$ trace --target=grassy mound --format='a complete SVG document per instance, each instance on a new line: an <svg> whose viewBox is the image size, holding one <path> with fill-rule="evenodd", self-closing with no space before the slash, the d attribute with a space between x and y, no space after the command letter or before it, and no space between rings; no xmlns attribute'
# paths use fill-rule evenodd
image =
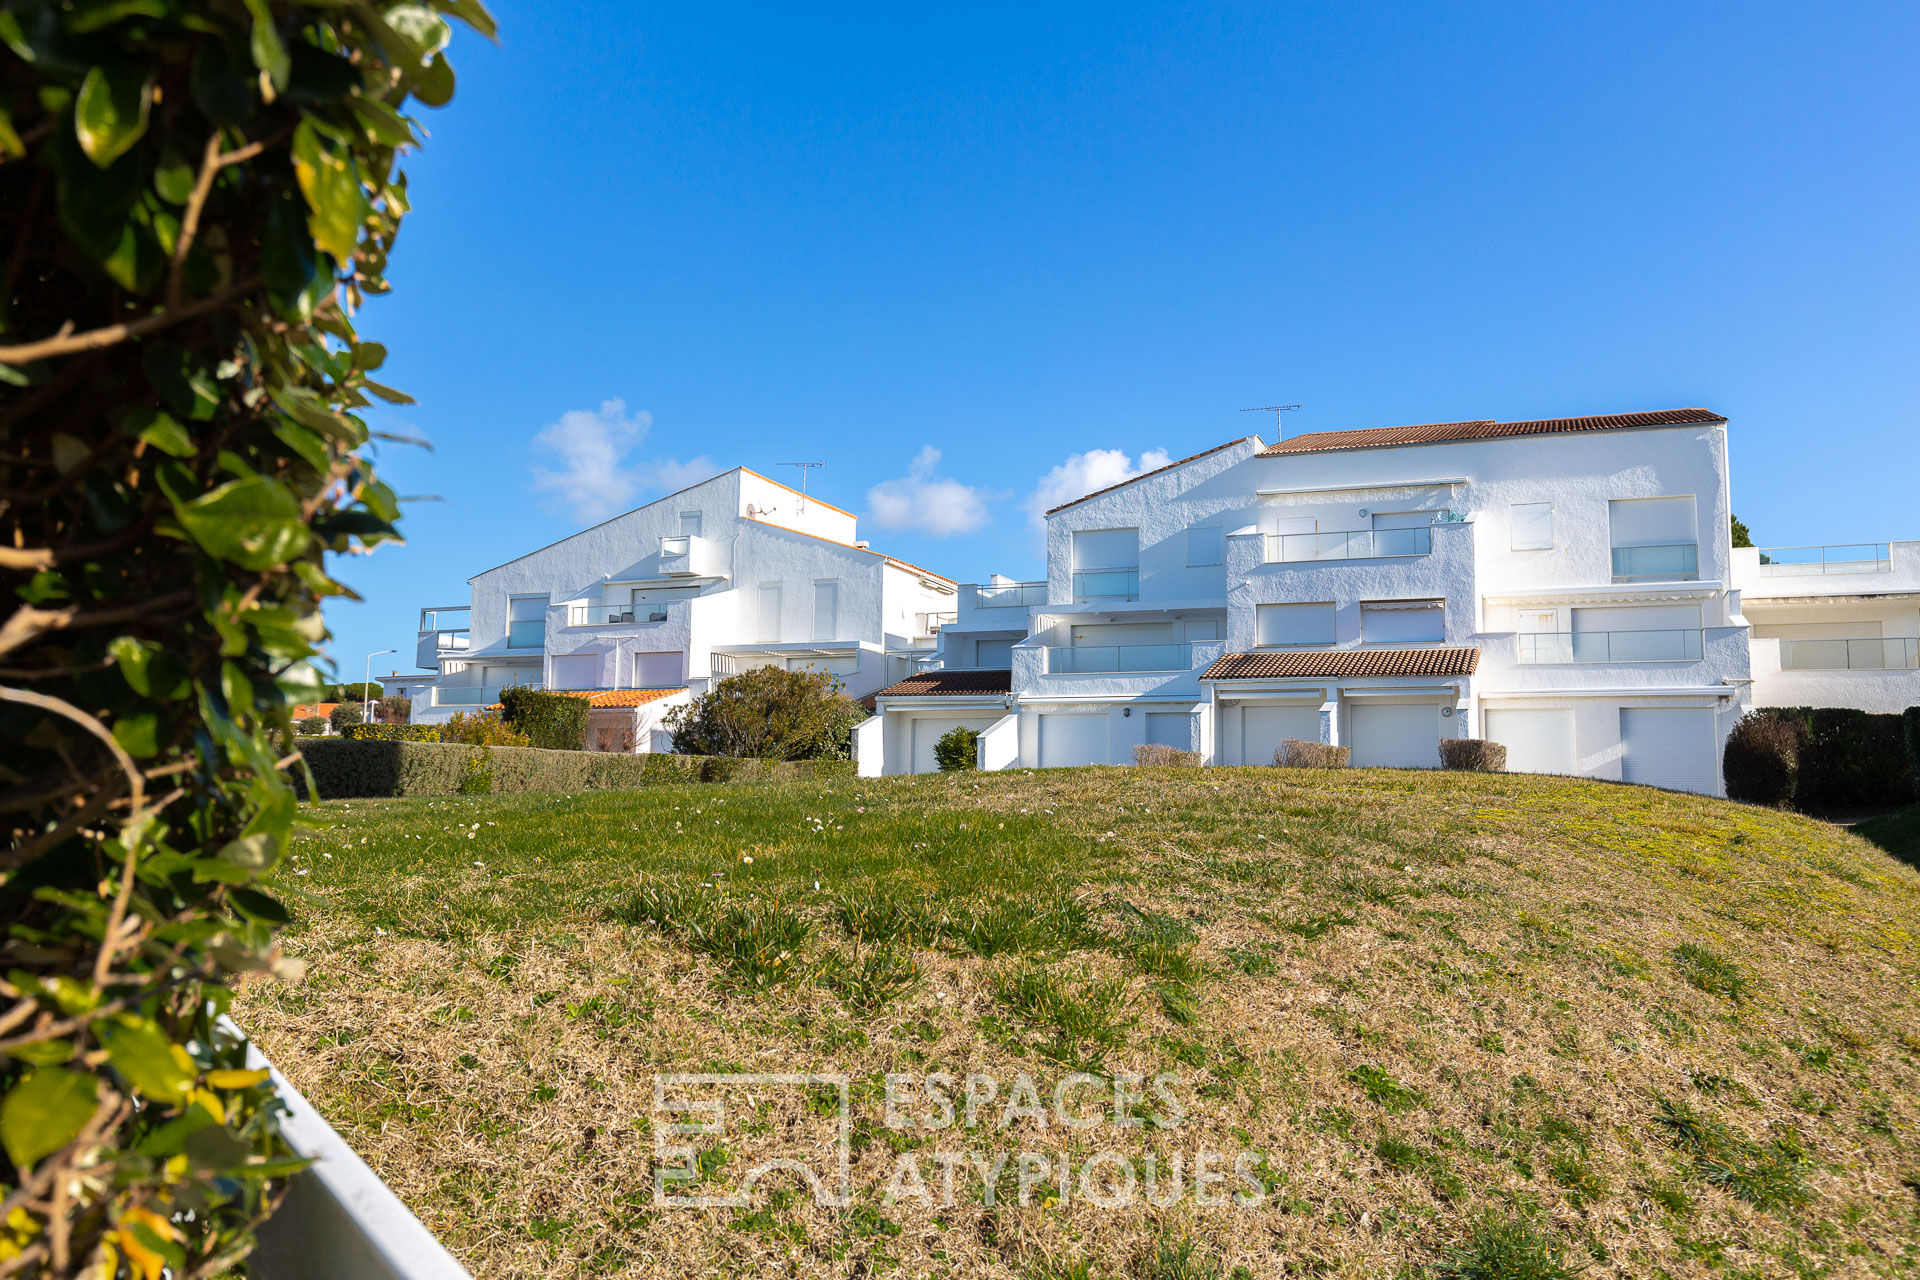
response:
<svg viewBox="0 0 1920 1280"><path fill-rule="evenodd" d="M1640 788L1510 775L1337 771L1102 769L604 793L328 803L281 881L303 901L293 946L313 963L302 985L250 987L234 1012L293 1079L476 1274L1139 1277L1145 1280L1239 1276L1893 1275L1920 1265L1920 875L1856 838L1802 817ZM732 1099L724 1136L672 1137L656 1104L655 1073L741 1071L848 1075L851 1202L819 1206L795 1173L772 1173L742 1205L691 1209L656 1204L656 1174L690 1144L691 1190L720 1194L767 1156L816 1160L833 1132L834 1090L766 1088ZM933 1130L922 1085L909 1081L890 1125L885 1075L950 1072L959 1121ZM1101 1123L1064 1127L1055 1087ZM1207 1193L1199 1153L1223 1152L1226 1178ZM1114 1176L1122 1161L1143 1180L1120 1208ZM926 1199L899 1181L903 1162L925 1175Z"/></svg>

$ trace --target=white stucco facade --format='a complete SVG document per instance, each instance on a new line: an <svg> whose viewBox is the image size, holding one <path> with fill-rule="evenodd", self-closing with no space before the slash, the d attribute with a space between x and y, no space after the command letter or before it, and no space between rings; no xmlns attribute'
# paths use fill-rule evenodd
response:
<svg viewBox="0 0 1920 1280"><path fill-rule="evenodd" d="M1301 736L1351 746L1356 764L1435 766L1441 737L1490 737L1509 744L1510 766L1719 793L1721 745L1751 705L1816 704L1896 710L1920 701L1912 647L1920 642L1920 543L1892 543L1808 570L1804 553L1777 564L1733 546L1726 420L1703 410L1522 423L1467 423L1304 436L1271 446L1249 436L1050 512L1047 580L961 586L957 614L916 680L880 692L883 722L862 772L907 772L929 767L911 723L995 718L990 768L1128 762L1143 741L1186 746L1216 764L1269 764L1278 738Z"/></svg>
<svg viewBox="0 0 1920 1280"><path fill-rule="evenodd" d="M571 690L685 689L697 695L714 679L758 665L829 670L858 698L900 677L934 651L937 627L955 608L955 585L945 578L859 544L853 514L738 467L472 577L464 627L459 607L423 609L416 659L427 675L387 681L414 691L414 720L434 723L497 701L499 688L512 683ZM637 749L646 751L659 735L639 731Z"/></svg>

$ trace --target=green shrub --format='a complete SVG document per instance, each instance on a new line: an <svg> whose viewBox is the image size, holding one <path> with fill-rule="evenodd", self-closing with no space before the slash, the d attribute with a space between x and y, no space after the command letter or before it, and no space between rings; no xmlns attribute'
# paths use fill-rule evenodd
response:
<svg viewBox="0 0 1920 1280"><path fill-rule="evenodd" d="M1791 805L1797 793L1804 732L1798 721L1765 711L1753 711L1742 717L1730 733L1723 754L1723 774L1729 799L1772 806Z"/></svg>
<svg viewBox="0 0 1920 1280"><path fill-rule="evenodd" d="M1177 767L1196 768L1201 766L1203 758L1201 753L1160 744L1141 744L1135 746L1133 752L1134 765L1144 767Z"/></svg>
<svg viewBox="0 0 1920 1280"><path fill-rule="evenodd" d="M665 720L677 753L772 760L843 759L850 757L852 729L867 716L843 694L839 680L828 673L761 667L719 680L707 693L670 709Z"/></svg>
<svg viewBox="0 0 1920 1280"><path fill-rule="evenodd" d="M295 724L296 731L302 735L311 736L316 736L324 734L329 726L325 717L315 716L302 717Z"/></svg>
<svg viewBox="0 0 1920 1280"><path fill-rule="evenodd" d="M342 731L340 736L350 741L373 740L435 742L442 741L440 727L432 725L389 724L350 724Z"/></svg>
<svg viewBox="0 0 1920 1280"><path fill-rule="evenodd" d="M383 724L405 725L409 722L412 708L411 698L398 695L388 695L380 698L377 703L376 712L377 717Z"/></svg>
<svg viewBox="0 0 1920 1280"><path fill-rule="evenodd" d="M935 742L934 755L937 766L943 772L965 771L977 768L978 730L963 726L956 726L945 733Z"/></svg>
<svg viewBox="0 0 1920 1280"><path fill-rule="evenodd" d="M1909 786L1916 798L1920 798L1920 705L1907 707L1901 717L1903 743L1909 771Z"/></svg>
<svg viewBox="0 0 1920 1280"><path fill-rule="evenodd" d="M481 3L315 5L291 0L140 0L124 3L6 0L0 145L7 267L0 299L7 549L0 727L9 809L0 869L0 949L6 952L0 1095L0 1271L11 1276L233 1275L293 1172L272 1081L246 1067L247 1044L221 1017L242 974L294 972L275 937L288 909L260 887L293 843L296 801L284 769L293 707L318 699L322 599L348 594L331 569L398 536L399 501L369 453L365 406L407 398L373 380L388 351L356 334L408 206L399 159L426 136L413 103L442 106L452 93L446 12L492 32ZM356 750L417 744L337 743Z"/></svg>
<svg viewBox="0 0 1920 1280"><path fill-rule="evenodd" d="M1347 747L1287 738L1275 751L1273 762L1276 766L1303 768L1342 768L1348 765L1351 749Z"/></svg>
<svg viewBox="0 0 1920 1280"><path fill-rule="evenodd" d="M1459 738L1442 738L1439 744L1440 767L1449 770L1487 772L1504 772L1507 765L1508 750L1504 744L1479 739Z"/></svg>
<svg viewBox="0 0 1920 1280"><path fill-rule="evenodd" d="M328 712L328 723L337 732L344 732L347 727L361 724L364 718L362 704L355 702L339 702Z"/></svg>
<svg viewBox="0 0 1920 1280"><path fill-rule="evenodd" d="M661 753L621 754L377 739L305 738L298 742L321 799L462 794L463 785L477 788L479 774L488 777L487 791L494 794L622 789L674 783L725 782L851 776L851 763L835 761L781 762L694 757Z"/></svg>
<svg viewBox="0 0 1920 1280"><path fill-rule="evenodd" d="M590 708L587 697L524 687L509 687L502 690L502 722L512 731L525 735L532 747L555 750L585 751Z"/></svg>
<svg viewBox="0 0 1920 1280"><path fill-rule="evenodd" d="M1874 714L1850 708L1796 708L1761 708L1747 717L1777 720L1792 726L1799 735L1798 776L1793 801L1795 808L1816 814L1908 804L1920 798L1920 781L1913 776L1908 757L1904 715Z"/></svg>
<svg viewBox="0 0 1920 1280"><path fill-rule="evenodd" d="M500 746L527 747L532 745L530 738L507 727L498 715L486 712L464 713L455 714L438 732L437 739L420 739L479 746Z"/></svg>

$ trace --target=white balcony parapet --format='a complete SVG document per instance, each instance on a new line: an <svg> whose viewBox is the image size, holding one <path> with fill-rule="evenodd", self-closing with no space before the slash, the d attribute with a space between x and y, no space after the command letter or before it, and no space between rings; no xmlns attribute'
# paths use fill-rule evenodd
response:
<svg viewBox="0 0 1920 1280"><path fill-rule="evenodd" d="M1266 535L1264 557L1266 563L1300 563L1357 559L1418 557L1432 554L1431 529L1426 527L1319 533Z"/></svg>
<svg viewBox="0 0 1920 1280"><path fill-rule="evenodd" d="M1910 637L1837 639L1803 638L1780 641L1781 670L1867 670L1872 671L1920 669L1920 638Z"/></svg>
<svg viewBox="0 0 1920 1280"><path fill-rule="evenodd" d="M1698 662L1704 655L1704 632L1700 629L1533 633L1523 633L1517 636L1519 665L1560 665L1601 663L1666 662Z"/></svg>
<svg viewBox="0 0 1920 1280"><path fill-rule="evenodd" d="M1835 574L1890 573L1893 569L1890 543L1758 549L1760 574L1769 577L1803 576Z"/></svg>
<svg viewBox="0 0 1920 1280"><path fill-rule="evenodd" d="M1045 648L1047 674L1079 674L1178 671L1190 670L1193 665L1193 643L1178 644L1049 646Z"/></svg>
<svg viewBox="0 0 1920 1280"><path fill-rule="evenodd" d="M1136 600L1139 596L1139 572L1137 568L1110 568L1076 571L1071 574L1071 590L1075 601L1102 600Z"/></svg>
<svg viewBox="0 0 1920 1280"><path fill-rule="evenodd" d="M588 602L572 602L567 607L566 626L570 628L647 624L667 621L669 616L664 603L645 604L599 604Z"/></svg>
<svg viewBox="0 0 1920 1280"><path fill-rule="evenodd" d="M970 605L975 609L1000 608L1024 608L1047 604L1047 583L1042 581L986 584L964 584L960 589L963 594L971 593Z"/></svg>

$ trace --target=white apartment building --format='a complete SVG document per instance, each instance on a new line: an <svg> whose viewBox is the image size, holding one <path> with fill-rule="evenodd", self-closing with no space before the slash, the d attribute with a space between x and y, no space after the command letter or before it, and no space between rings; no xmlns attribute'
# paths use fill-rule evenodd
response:
<svg viewBox="0 0 1920 1280"><path fill-rule="evenodd" d="M761 665L831 671L856 698L898 679L934 652L936 631L955 607L955 583L858 542L853 514L743 468L736 468L472 577L470 604L422 609L416 659L426 675L386 677L387 690L412 696L415 722L434 723L496 703L503 685L534 685L557 690L601 691L595 706L635 709L627 750L666 749L657 725L665 708L705 690L710 680Z"/></svg>
<svg viewBox="0 0 1920 1280"><path fill-rule="evenodd" d="M1441 737L1487 737L1509 746L1509 769L1582 775L1719 794L1721 744L1748 706L1815 703L1897 709L1920 700L1915 654L1920 544L1880 546L1852 559L1818 561L1817 552L1765 553L1731 548L1726 418L1702 408L1526 422L1481 421L1307 434L1270 445L1248 436L1066 504L1048 514L1048 580L964 585L934 661L876 695L877 717L856 731L856 752L863 775L931 770L933 743L955 724L979 729L984 769L1127 762L1142 742L1198 750L1209 764L1271 764L1278 743L1294 738L1349 745L1354 766L1435 767Z"/></svg>

